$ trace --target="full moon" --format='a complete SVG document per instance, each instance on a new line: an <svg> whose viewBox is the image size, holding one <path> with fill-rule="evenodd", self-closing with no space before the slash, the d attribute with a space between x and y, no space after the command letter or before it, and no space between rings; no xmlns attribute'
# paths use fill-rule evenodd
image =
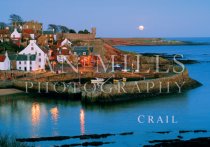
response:
<svg viewBox="0 0 210 147"><path fill-rule="evenodd" d="M144 29L144 26L142 25L137 28L141 31L145 30Z"/></svg>

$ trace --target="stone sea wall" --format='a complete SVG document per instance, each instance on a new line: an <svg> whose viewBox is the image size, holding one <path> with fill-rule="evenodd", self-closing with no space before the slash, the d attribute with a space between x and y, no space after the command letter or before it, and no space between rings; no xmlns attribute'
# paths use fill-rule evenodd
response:
<svg viewBox="0 0 210 147"><path fill-rule="evenodd" d="M126 101L136 99L141 99L149 97L153 97L161 95L166 95L174 93L181 93L188 89L191 89L202 85L198 82L190 78L188 74L188 73L187 69L185 72L167 77L149 80L134 81L130 82L113 84L107 84L102 87L103 93L101 90L90 92L84 92L83 90L82 101L86 103L107 103L112 102Z"/></svg>
<svg viewBox="0 0 210 147"><path fill-rule="evenodd" d="M43 79L38 82L25 81L19 80L14 80L13 83L14 87L15 87L29 93L33 92L37 94L55 95L62 96L69 99L75 99L80 100L85 103L108 103L113 102L126 101L136 99L142 99L148 97L152 97L160 95L165 95L173 93L181 93L187 89L191 89L197 87L201 85L200 83L190 78L187 71L183 72L184 73L169 76L167 77L155 79L147 80L133 81L113 83L107 83L103 85L96 85L90 84L78 86L74 87L68 86L60 82L50 82L46 83L47 79L43 80ZM53 81L55 80L53 77Z"/></svg>

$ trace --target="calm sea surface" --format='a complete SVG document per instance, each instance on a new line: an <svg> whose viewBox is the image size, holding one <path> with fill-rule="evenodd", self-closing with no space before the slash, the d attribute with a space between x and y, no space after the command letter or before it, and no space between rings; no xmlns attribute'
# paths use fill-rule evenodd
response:
<svg viewBox="0 0 210 147"><path fill-rule="evenodd" d="M120 136L118 135L99 140L101 141L110 142L114 141L114 144L104 145L108 147L113 146L129 147L140 146L144 144L148 144L148 140L159 139L174 139L179 135L178 130L191 130L204 129L210 131L210 69L210 45L203 45L199 46L119 46L118 49L132 51L139 53L158 53L179 54L183 54L186 59L192 59L201 61L197 64L187 65L191 77L201 82L203 86L177 95L163 96L141 101L134 101L115 105L103 106L87 106L83 105L79 102L73 102L61 100L57 97L52 99L38 96L22 94L20 95L6 96L0 97L0 134L6 134L13 135L20 138L52 136L65 135L69 136L85 134L104 133L134 132L134 135L126 136ZM152 115L156 116L163 115L174 115L178 123L176 124L139 124L136 118L140 115ZM35 143L36 146L41 146L43 147L56 145L77 143L81 143L82 141L74 139L63 141L52 141ZM189 133L183 134L184 139L186 139L203 136L210 136L210 132L206 133ZM176 38L174 39L201 42L210 42L210 38ZM173 131L167 135L152 133L156 131ZM97 141L95 140L87 140L90 141Z"/></svg>

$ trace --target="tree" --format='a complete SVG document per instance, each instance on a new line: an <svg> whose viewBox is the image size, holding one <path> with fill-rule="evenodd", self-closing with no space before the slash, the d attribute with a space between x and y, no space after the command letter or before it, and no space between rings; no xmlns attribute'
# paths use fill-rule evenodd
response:
<svg viewBox="0 0 210 147"><path fill-rule="evenodd" d="M15 26L21 25L23 23L23 19L18 15L14 14L12 14L9 16L9 20L10 20L12 25Z"/></svg>
<svg viewBox="0 0 210 147"><path fill-rule="evenodd" d="M65 26L60 25L59 28L59 30L63 33L68 33L69 32L69 28Z"/></svg>
<svg viewBox="0 0 210 147"><path fill-rule="evenodd" d="M89 34L90 33L86 28L83 32L83 30L81 30L77 33L82 34Z"/></svg>
<svg viewBox="0 0 210 147"><path fill-rule="evenodd" d="M75 33L77 32L73 29L71 29L70 28L69 33Z"/></svg>
<svg viewBox="0 0 210 147"><path fill-rule="evenodd" d="M59 27L57 25L53 24L49 24L48 27L48 29L53 30L54 34L55 33L59 32Z"/></svg>
<svg viewBox="0 0 210 147"><path fill-rule="evenodd" d="M7 26L6 23L2 22L0 22L0 29L3 29Z"/></svg>
<svg viewBox="0 0 210 147"><path fill-rule="evenodd" d="M79 30L81 31L78 31L78 34L84 34L83 30Z"/></svg>
<svg viewBox="0 0 210 147"><path fill-rule="evenodd" d="M89 34L90 32L86 29L82 32L84 32L84 34Z"/></svg>

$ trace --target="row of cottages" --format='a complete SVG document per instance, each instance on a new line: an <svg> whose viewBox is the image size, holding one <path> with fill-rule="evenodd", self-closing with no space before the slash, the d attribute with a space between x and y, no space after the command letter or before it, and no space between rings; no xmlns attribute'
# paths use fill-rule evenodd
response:
<svg viewBox="0 0 210 147"><path fill-rule="evenodd" d="M46 58L47 54L47 50L42 50L38 45L37 47L36 40L30 40L30 42L28 46L19 53L17 54L12 54L8 56L7 52L6 51L5 55L0 55L0 70L15 70L30 71L45 70Z"/></svg>
<svg viewBox="0 0 210 147"><path fill-rule="evenodd" d="M48 56L51 63L62 62L66 59L69 59L71 63L72 61L78 57L80 57L79 60L80 58L81 65L88 65L91 63L92 59L93 51L93 47L83 46L78 46L72 47L72 43L67 39L64 39L58 46L58 48L52 49L46 47L42 47L42 49L37 45L36 40L30 40L30 41L27 47L17 54L10 55L8 56L7 52L3 55L0 56L0 70L8 70L12 69L15 70L30 71L45 70L46 58Z"/></svg>

